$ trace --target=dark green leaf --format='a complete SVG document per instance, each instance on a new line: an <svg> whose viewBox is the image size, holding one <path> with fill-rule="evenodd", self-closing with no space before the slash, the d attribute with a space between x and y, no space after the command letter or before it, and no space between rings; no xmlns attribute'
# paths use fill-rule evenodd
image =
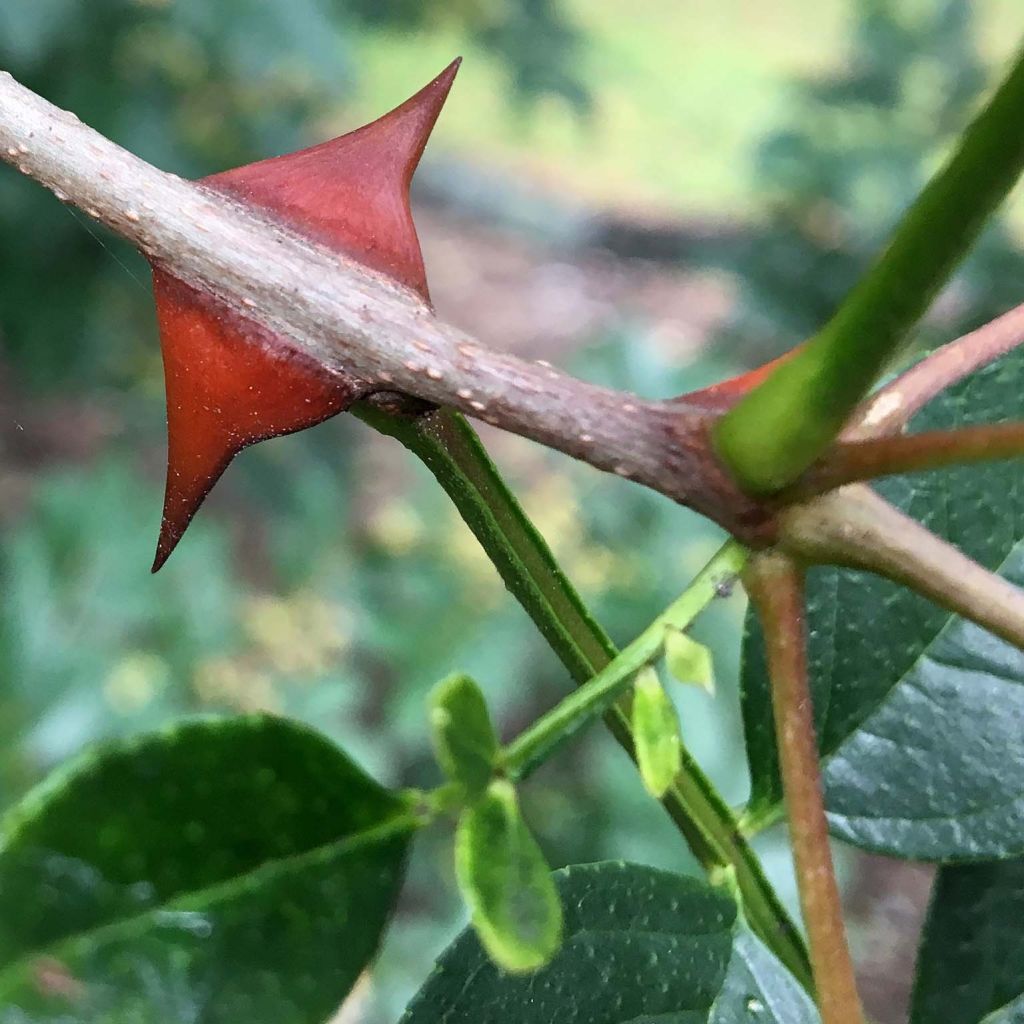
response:
<svg viewBox="0 0 1024 1024"><path fill-rule="evenodd" d="M508 971L530 971L547 963L559 948L562 932L562 910L544 856L522 818L513 785L505 780L494 781L481 799L463 812L456 834L455 862L458 884L471 911L473 925L492 958Z"/></svg>
<svg viewBox="0 0 1024 1024"><path fill-rule="evenodd" d="M815 708L831 827L838 836L863 847L917 859L1012 857L1024 849L1024 657L1017 650L895 585L861 573L822 568L809 574L809 649ZM1017 583L1024 581L1024 499L1018 463L970 467L887 482L878 488L899 506L981 562ZM936 401L915 420L915 430L1021 417L1024 353L1016 352L975 374ZM743 676L744 712L753 783L751 815L762 820L778 812L781 797L763 648L752 620L746 637Z"/></svg>
<svg viewBox="0 0 1024 1024"><path fill-rule="evenodd" d="M6 817L0 830L0 1002L19 1022L52 1021L239 1021L308 1022L324 1018L336 1007L373 955L396 894L412 823L403 801L368 778L334 746L314 732L277 718L259 717L198 721L89 754L31 794Z"/></svg>
<svg viewBox="0 0 1024 1024"><path fill-rule="evenodd" d="M673 1024L704 1024L724 982L732 948L736 909L730 898L699 881L643 866L609 863L569 867L554 875L565 913L564 944L550 965L529 976L507 975L489 961L477 937L468 930L448 949L403 1018L403 1024L506 1024L565 1024L571 1020L591 1024L632 1024L655 1019Z"/></svg>
<svg viewBox="0 0 1024 1024"><path fill-rule="evenodd" d="M681 743L677 712L671 699L663 688L655 670L647 666L637 674L633 692L632 725L638 765L645 788L656 798L661 798L672 783L681 766Z"/></svg>
<svg viewBox="0 0 1024 1024"><path fill-rule="evenodd" d="M943 868L938 874L919 956L911 1019L913 1024L977 1024L990 1013L1001 1010L1004 1016L993 1018L1003 1024L1022 1019L1008 1005L1022 998L1024 987L1024 860Z"/></svg>
<svg viewBox="0 0 1024 1024"><path fill-rule="evenodd" d="M478 685L470 677L455 673L437 685L430 697L430 710L433 744L438 761L448 778L462 785L469 797L474 798L481 794L491 780L499 746L484 697Z"/></svg>

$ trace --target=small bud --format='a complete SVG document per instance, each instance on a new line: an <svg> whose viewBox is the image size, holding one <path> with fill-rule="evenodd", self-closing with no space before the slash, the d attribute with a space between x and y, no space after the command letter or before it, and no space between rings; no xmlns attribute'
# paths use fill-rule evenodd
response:
<svg viewBox="0 0 1024 1024"><path fill-rule="evenodd" d="M707 647L695 641L682 631L670 628L665 633L664 647L666 668L677 681L702 688L712 697L715 693L715 686L712 655Z"/></svg>
<svg viewBox="0 0 1024 1024"><path fill-rule="evenodd" d="M708 873L708 881L714 887L726 891L736 904L739 911L743 914L744 900L743 891L739 883L735 864L716 865Z"/></svg>

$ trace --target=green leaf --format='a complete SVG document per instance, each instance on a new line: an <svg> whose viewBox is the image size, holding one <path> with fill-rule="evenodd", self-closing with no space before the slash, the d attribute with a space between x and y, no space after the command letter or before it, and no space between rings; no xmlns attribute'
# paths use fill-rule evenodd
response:
<svg viewBox="0 0 1024 1024"><path fill-rule="evenodd" d="M667 629L665 637L665 658L666 666L673 677L680 682L697 686L705 690L709 695L714 696L715 688L713 661L710 649L694 640L681 630Z"/></svg>
<svg viewBox="0 0 1024 1024"><path fill-rule="evenodd" d="M403 800L374 783L326 739L303 727L268 716L198 721L91 752L28 795L0 825L0 1005L17 1011L18 1022L85 1021L194 1022L262 1021L299 1024L324 1018L338 1005L374 954L397 892L412 822Z"/></svg>
<svg viewBox="0 0 1024 1024"><path fill-rule="evenodd" d="M633 691L632 725L638 765L645 788L656 798L661 798L671 785L681 766L681 743L677 712L671 699L662 686L656 671L648 666L638 671Z"/></svg>
<svg viewBox="0 0 1024 1024"><path fill-rule="evenodd" d="M721 989L730 963L736 910L731 899L703 882L640 865L607 863L569 867L554 875L565 912L564 942L560 953L544 968L529 976L509 975L490 963L477 937L468 930L451 945L403 1017L403 1024L478 1024L513 1021L517 1024L565 1024L568 1020L595 1024L635 1024L656 1019L677 1024L704 1024Z"/></svg>
<svg viewBox="0 0 1024 1024"><path fill-rule="evenodd" d="M1024 850L1024 654L895 584L861 573L835 569L812 570L808 580L809 659L830 826L836 835L859 846L894 855L926 860L1003 858ZM885 482L878 487L890 500L981 562L1017 583L1024 583L1024 502L1018 462L969 467ZM744 648L743 707L752 776L751 821L765 822L780 813L781 795L766 668L757 625L750 616ZM941 428L1020 417L1023 411L1024 353L1018 350L955 386L915 419L914 429Z"/></svg>
<svg viewBox="0 0 1024 1024"><path fill-rule="evenodd" d="M521 816L514 787L506 780L495 780L479 801L464 811L457 827L455 853L456 873L459 887L470 909L473 925L491 957L504 969L515 972L531 971L547 963L560 947L562 932L562 910L545 858Z"/></svg>
<svg viewBox="0 0 1024 1024"><path fill-rule="evenodd" d="M937 877L919 954L911 1017L912 1024L978 1024L984 1017L986 1024L1010 1024L1024 1019L1024 928L1024 859L1006 862L942 868Z"/></svg>
<svg viewBox="0 0 1024 1024"><path fill-rule="evenodd" d="M715 1001L708 1024L820 1024L821 1018L813 1002L805 991L756 937L746 931L737 931L728 970L720 993Z"/></svg>
<svg viewBox="0 0 1024 1024"><path fill-rule="evenodd" d="M433 743L437 759L448 778L464 787L467 796L474 799L485 790L491 779L499 750L499 745L483 694L479 687L470 677L455 673L437 685L430 696L430 715Z"/></svg>

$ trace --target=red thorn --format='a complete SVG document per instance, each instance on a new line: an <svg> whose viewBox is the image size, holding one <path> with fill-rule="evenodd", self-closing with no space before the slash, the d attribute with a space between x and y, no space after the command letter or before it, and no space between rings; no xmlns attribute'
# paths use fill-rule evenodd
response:
<svg viewBox="0 0 1024 1024"><path fill-rule="evenodd" d="M756 387L773 372L776 367L786 362L803 346L799 345L793 349L759 367L702 389L679 396L676 400L712 409L725 411L733 406L745 395Z"/></svg>
<svg viewBox="0 0 1024 1024"><path fill-rule="evenodd" d="M240 316L210 295L192 288L154 265L154 286L164 363L168 410L168 468L163 518L153 571L163 566L203 500L234 456L247 445L309 427L347 408L353 401L374 390L374 383L324 371L282 339ZM461 62L461 57L410 99L371 124L321 145L204 178L203 183L272 213L302 233L416 290L429 303L427 281L409 202L409 184Z"/></svg>
<svg viewBox="0 0 1024 1024"><path fill-rule="evenodd" d="M369 389L362 381L329 373L273 335L233 314L225 305L154 268L154 291L163 344L168 423L168 470L163 514L153 573L164 564L207 494L235 455L248 445L315 425L343 410Z"/></svg>
<svg viewBox="0 0 1024 1024"><path fill-rule="evenodd" d="M374 122L338 138L298 152L262 161L202 179L204 184L232 194L253 205L270 210L306 234L411 287L429 302L425 271L409 203L409 184L461 63L461 57L411 98Z"/></svg>

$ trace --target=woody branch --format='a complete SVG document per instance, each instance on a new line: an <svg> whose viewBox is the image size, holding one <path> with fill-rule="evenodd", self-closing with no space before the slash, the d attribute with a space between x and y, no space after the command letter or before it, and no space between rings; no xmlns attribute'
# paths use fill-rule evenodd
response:
<svg viewBox="0 0 1024 1024"><path fill-rule="evenodd" d="M743 533L743 522L762 519L755 503L743 497L709 452L706 435L708 413L679 402L648 401L583 382L548 366L490 350L462 331L438 319L419 297L387 278L318 245L251 208L197 184L156 169L0 72L0 157L132 243L182 281L212 294L240 315L281 336L328 371L339 371L459 411L559 450L599 468L641 482Z"/></svg>
<svg viewBox="0 0 1024 1024"><path fill-rule="evenodd" d="M261 213L222 194L154 168L16 82L8 73L0 71L0 158L129 241L179 279L214 296L238 314L283 337L328 371L344 372L402 394L445 405L645 485L712 518L741 539L759 546L773 539L773 507L743 494L712 452L707 434L719 412L686 400L652 401L586 383L551 367L487 349L464 332L438 319L419 297L384 276L315 243ZM1019 309L938 352L864 406L844 435L851 439L899 430L908 414L943 387L1024 340L1024 321Z"/></svg>

